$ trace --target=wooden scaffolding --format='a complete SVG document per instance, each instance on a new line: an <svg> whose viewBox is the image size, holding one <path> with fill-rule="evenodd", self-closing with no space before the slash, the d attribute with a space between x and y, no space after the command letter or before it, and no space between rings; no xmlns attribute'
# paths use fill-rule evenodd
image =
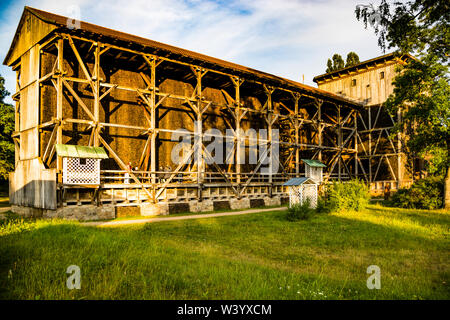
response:
<svg viewBox="0 0 450 320"><path fill-rule="evenodd" d="M111 203L117 206L136 206L145 203L213 200L274 197L288 197L288 191L283 183L293 177L304 176L302 158L319 160L327 165L323 180L361 177L369 182L368 174L358 155L358 147L361 137L358 133L358 120L363 110L361 104L332 93L228 62L83 22L76 28L67 27L68 18L26 7L10 50L4 62L17 72L17 91L13 97L16 102L16 130L13 136L16 148L16 171L11 174L11 202L18 205L49 209L92 202L92 191L81 187L62 193L62 160L55 155L55 144L70 144L105 147L111 159L102 161L101 188L96 197L100 203ZM183 129L194 139L182 162L175 165L169 158L174 145L170 137ZM244 161L255 146L255 137L248 133L250 129L267 129L267 137L257 136L257 143L265 145L267 150L275 143L279 144L279 159L268 157L268 151L260 155L255 164ZM225 136L233 142L231 152L226 154L227 161L218 163L207 146L207 141ZM267 160L279 162L279 171L272 175L261 174L260 170ZM273 140L275 130L279 131L279 142ZM198 162L189 162L192 155Z"/></svg>

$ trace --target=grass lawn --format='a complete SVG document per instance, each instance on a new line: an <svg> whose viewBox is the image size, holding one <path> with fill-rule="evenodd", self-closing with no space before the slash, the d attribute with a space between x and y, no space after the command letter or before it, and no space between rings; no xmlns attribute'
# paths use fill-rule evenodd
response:
<svg viewBox="0 0 450 320"><path fill-rule="evenodd" d="M110 228L86 227L76 222L56 221L9 220L0 223L0 299L450 299L449 240L450 212L441 210L430 211L387 208L380 205L371 205L363 213L348 212L316 215L308 221L289 222L284 219L285 212L260 213L238 216L162 222ZM78 265L81 269L81 290L68 290L66 286L66 270L69 265ZM369 290L365 283L369 276L366 272L368 265L378 265L381 269L381 289Z"/></svg>
<svg viewBox="0 0 450 320"><path fill-rule="evenodd" d="M4 184L0 184L0 208L4 207L8 207L10 206L9 202L8 187L8 186Z"/></svg>
<svg viewBox="0 0 450 320"><path fill-rule="evenodd" d="M8 207L10 206L9 202L9 198L7 197L2 197L0 194L0 208L4 207Z"/></svg>

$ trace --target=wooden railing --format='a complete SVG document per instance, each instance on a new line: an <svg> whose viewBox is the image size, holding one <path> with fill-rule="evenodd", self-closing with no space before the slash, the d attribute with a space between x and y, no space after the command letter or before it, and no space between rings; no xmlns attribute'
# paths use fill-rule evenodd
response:
<svg viewBox="0 0 450 320"><path fill-rule="evenodd" d="M200 183L205 184L244 184L248 182L251 177L250 183L283 183L294 177L304 176L304 174L286 173L279 173L271 175L271 181L269 175L260 173L226 173L226 179L221 172L203 172L200 176ZM160 171L151 172L149 171L131 171L140 181L144 185L152 185L152 178L154 175L155 185L163 184L169 180L170 180L170 184L198 184L197 172L182 172ZM125 188L135 183L127 173L125 170L101 170L101 183L104 185L114 184L121 185ZM175 173L172 179L169 178Z"/></svg>

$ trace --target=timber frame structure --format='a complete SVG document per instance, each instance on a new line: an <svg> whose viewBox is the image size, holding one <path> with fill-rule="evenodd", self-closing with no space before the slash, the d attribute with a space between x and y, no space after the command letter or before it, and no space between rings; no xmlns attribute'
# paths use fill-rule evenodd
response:
<svg viewBox="0 0 450 320"><path fill-rule="evenodd" d="M394 89L393 81L398 71L396 66L405 64L408 60L416 58L408 54L402 54L394 52L365 61L352 66L317 76L313 79L321 89L354 99L364 106L358 116L358 133L359 157L367 171L365 179L369 181L372 191L382 191L385 184L391 185L391 189L410 186L414 175L418 174L423 164L417 160L407 163L403 147L408 136L403 133L391 134L395 125L402 122L402 113L400 109L395 116L390 115L384 107L383 104Z"/></svg>
<svg viewBox="0 0 450 320"><path fill-rule="evenodd" d="M16 103L16 127L13 135L16 151L16 170L10 176L10 200L13 205L49 210L85 204L124 206L141 206L162 203L180 204L192 211L217 209L216 202L249 200L250 206L277 203L269 199L288 200L288 190L282 184L291 178L305 176L300 158L316 159L325 163L324 180L359 177L370 183L371 176L361 158L362 135L357 131L364 104L342 96L232 63L146 39L83 22L76 28L68 28L69 18L26 7L4 64L11 66L17 75L17 92L12 96ZM93 190L83 187L65 187L61 181L62 162L55 154L55 144L74 144L104 147L111 158L102 162L101 185ZM258 143L270 148L274 129L279 130L279 173L264 176L259 171L267 157L267 152L251 165L241 158L248 157L255 139L245 133L250 128L268 130L268 137L258 137ZM216 163L205 142L232 131L233 151L227 156L228 163ZM184 128L194 141L181 163L174 165L169 158L174 144L169 137ZM194 154L200 160L192 164L188 160ZM129 170L130 163L138 170ZM127 175L131 181L126 183Z"/></svg>

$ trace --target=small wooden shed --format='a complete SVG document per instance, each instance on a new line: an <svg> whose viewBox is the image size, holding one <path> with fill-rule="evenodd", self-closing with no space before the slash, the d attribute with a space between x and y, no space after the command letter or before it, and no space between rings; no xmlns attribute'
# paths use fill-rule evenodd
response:
<svg viewBox="0 0 450 320"><path fill-rule="evenodd" d="M63 161L63 185L100 185L100 160L108 158L108 157L105 151L102 147L95 147L74 145L58 144L56 146L56 152L58 157L62 157Z"/></svg>
<svg viewBox="0 0 450 320"><path fill-rule="evenodd" d="M305 177L308 177L315 181L316 183L321 184L323 181L323 169L327 166L318 160L306 159L302 159L302 160L305 164Z"/></svg>
<svg viewBox="0 0 450 320"><path fill-rule="evenodd" d="M298 203L303 204L306 199L310 199L310 205L313 209L317 207L318 193L318 185L315 181L308 177L302 177L298 178L292 178L282 185L289 187L289 206L291 206Z"/></svg>

